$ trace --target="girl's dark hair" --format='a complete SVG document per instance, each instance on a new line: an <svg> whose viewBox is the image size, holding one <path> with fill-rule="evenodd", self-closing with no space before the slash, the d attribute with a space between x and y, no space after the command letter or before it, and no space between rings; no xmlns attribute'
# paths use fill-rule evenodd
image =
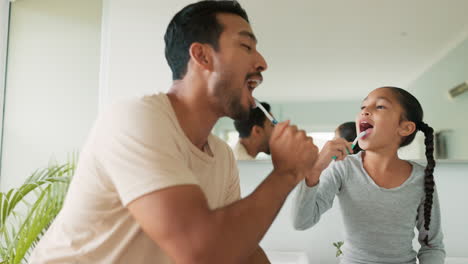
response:
<svg viewBox="0 0 468 264"><path fill-rule="evenodd" d="M185 76L187 69L187 65L190 58L189 49L193 42L197 42L211 45L217 52L219 48L219 38L224 29L223 25L217 20L216 14L225 13L237 15L249 22L247 14L237 1L229 0L222 1L208 0L204 0L188 5L181 10L173 17L168 26L164 37L165 43L165 57L171 69L173 80L180 80Z"/></svg>
<svg viewBox="0 0 468 264"><path fill-rule="evenodd" d="M425 188L424 217L424 227L429 233L429 228L431 219L431 215L433 200L433 194L435 185L433 173L436 164L433 156L434 148L434 129L427 124L423 122L423 110L418 100L411 94L405 90L397 87L384 87L391 90L395 94L397 99L404 111L402 119L416 123L416 131L402 140L400 147L408 145L413 141L418 130L424 133L426 150L425 152L427 163L425 170L425 180L424 184ZM428 233L423 242L428 246Z"/></svg>

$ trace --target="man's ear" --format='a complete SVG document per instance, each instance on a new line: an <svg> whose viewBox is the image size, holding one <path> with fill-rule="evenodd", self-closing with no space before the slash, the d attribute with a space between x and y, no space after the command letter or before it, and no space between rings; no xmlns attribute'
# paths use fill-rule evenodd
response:
<svg viewBox="0 0 468 264"><path fill-rule="evenodd" d="M213 67L212 54L213 51L210 45L196 42L195 42L190 46L189 51L190 56L194 63L203 69L207 70L212 71Z"/></svg>
<svg viewBox="0 0 468 264"><path fill-rule="evenodd" d="M399 132L400 136L405 137L410 135L416 130L416 126L414 122L410 121L402 121L400 125L400 129Z"/></svg>
<svg viewBox="0 0 468 264"><path fill-rule="evenodd" d="M251 134L254 135L259 135L261 132L262 127L261 129L261 127L257 125L253 125L251 130Z"/></svg>

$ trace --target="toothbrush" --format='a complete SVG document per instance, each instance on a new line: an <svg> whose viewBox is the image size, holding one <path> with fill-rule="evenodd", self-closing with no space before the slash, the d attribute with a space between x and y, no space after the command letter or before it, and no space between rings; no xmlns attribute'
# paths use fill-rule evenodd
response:
<svg viewBox="0 0 468 264"><path fill-rule="evenodd" d="M353 142L351 146L352 149L354 149L359 139L366 135L367 133L367 131L361 131L363 132L359 133L355 140Z"/></svg>
<svg viewBox="0 0 468 264"><path fill-rule="evenodd" d="M268 112L261 104L256 98L254 98L255 102L255 107L253 108L257 107L261 109L265 115L274 125L278 124L278 121L268 113Z"/></svg>
<svg viewBox="0 0 468 264"><path fill-rule="evenodd" d="M357 144L358 140L367 134L367 132L366 131L362 131L362 132L358 134L358 135L352 143L351 148L352 149L354 149ZM338 157L334 156L332 158L333 160L337 160L335 159ZM348 154L351 154L348 151L347 149Z"/></svg>

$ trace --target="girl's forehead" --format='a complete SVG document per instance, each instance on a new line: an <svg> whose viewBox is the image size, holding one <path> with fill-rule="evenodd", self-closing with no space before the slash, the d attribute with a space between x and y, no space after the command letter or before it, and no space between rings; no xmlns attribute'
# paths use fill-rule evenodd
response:
<svg viewBox="0 0 468 264"><path fill-rule="evenodd" d="M388 88L377 88L368 94L368 96L362 101L365 101L369 99L381 99L386 100L391 102L395 102L396 101L396 97L394 93Z"/></svg>

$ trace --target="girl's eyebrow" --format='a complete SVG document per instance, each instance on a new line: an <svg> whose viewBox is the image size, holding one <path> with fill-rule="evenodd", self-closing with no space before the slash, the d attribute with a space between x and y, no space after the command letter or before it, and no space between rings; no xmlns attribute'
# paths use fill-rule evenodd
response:
<svg viewBox="0 0 468 264"><path fill-rule="evenodd" d="M384 100L388 102L389 104L393 104L391 100L386 97L380 96L375 99L377 100ZM368 98L367 96L362 102L366 101Z"/></svg>
<svg viewBox="0 0 468 264"><path fill-rule="evenodd" d="M389 104L393 104L391 100L386 97L384 97L380 96L382 97L377 97L377 100L381 99L379 100L384 100L388 102Z"/></svg>

